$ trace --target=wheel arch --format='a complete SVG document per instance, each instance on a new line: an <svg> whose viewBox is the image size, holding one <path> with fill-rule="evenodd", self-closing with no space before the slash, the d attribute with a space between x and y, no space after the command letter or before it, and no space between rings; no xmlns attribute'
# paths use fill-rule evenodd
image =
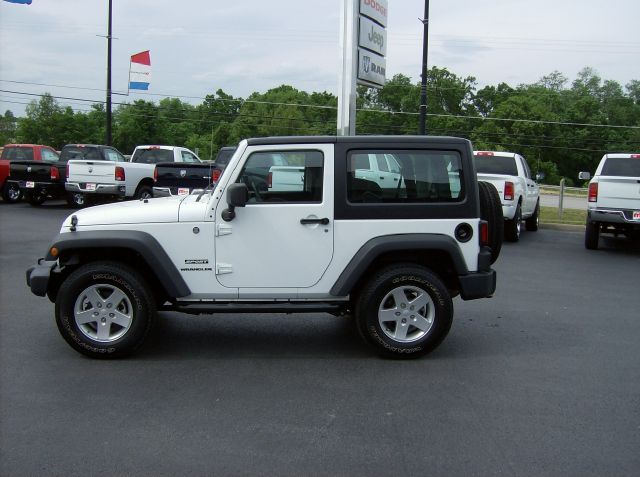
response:
<svg viewBox="0 0 640 477"><path fill-rule="evenodd" d="M361 247L344 269L330 291L332 296L345 296L358 291L370 276L380 269L394 263L407 262L427 267L440 277L451 290L459 290L458 275L468 275L468 269L460 248L452 237L439 234L406 234L380 237L370 240Z"/></svg>
<svg viewBox="0 0 640 477"><path fill-rule="evenodd" d="M190 290L181 275L157 240L148 233L137 231L90 231L59 234L54 241L45 260L59 260L61 271L50 281L47 293L50 299L54 302L59 287L69 273L74 269L83 264L100 260L111 260L124 263L135 268L139 272L148 280L158 300L183 297L191 294ZM58 249L57 256L50 254L53 248Z"/></svg>

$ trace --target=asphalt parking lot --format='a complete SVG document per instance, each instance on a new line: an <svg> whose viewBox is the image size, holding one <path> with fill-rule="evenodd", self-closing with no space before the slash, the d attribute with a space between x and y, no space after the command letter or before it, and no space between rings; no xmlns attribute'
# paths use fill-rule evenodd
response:
<svg viewBox="0 0 640 477"><path fill-rule="evenodd" d="M58 334L50 301L32 295L25 285L24 272L44 251L70 209L57 202L38 207L0 204L0 475L279 475L411 475L634 476L640 474L640 247L623 239L601 241L601 250L586 251L581 233L545 229L523 233L519 244L505 244L497 264L498 290L492 299L466 302L456 299L454 324L448 338L434 353L418 361L392 361L378 358L359 341L348 319L322 315L225 315L197 317L165 312L141 353L122 361L94 361L75 353Z"/></svg>

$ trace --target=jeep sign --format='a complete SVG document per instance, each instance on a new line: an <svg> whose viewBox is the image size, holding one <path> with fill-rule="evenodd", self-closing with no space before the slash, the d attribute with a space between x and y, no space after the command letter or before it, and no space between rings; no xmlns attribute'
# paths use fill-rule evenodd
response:
<svg viewBox="0 0 640 477"><path fill-rule="evenodd" d="M386 29L385 29L374 22L365 17L361 16L359 20L359 46L375 52L383 56L386 56L387 41L386 40Z"/></svg>
<svg viewBox="0 0 640 477"><path fill-rule="evenodd" d="M384 57L361 48L358 48L358 80L380 86L384 86L385 82L386 68L386 61Z"/></svg>
<svg viewBox="0 0 640 477"><path fill-rule="evenodd" d="M387 25L388 9L388 4L387 0L360 0L360 14L365 16L375 21L384 27Z"/></svg>

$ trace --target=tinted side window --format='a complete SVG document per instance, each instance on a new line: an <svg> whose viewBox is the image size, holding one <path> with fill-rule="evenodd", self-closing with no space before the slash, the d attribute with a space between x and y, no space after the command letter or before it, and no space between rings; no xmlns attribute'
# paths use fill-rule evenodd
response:
<svg viewBox="0 0 640 477"><path fill-rule="evenodd" d="M192 163L198 163L200 162L194 155L187 151L181 151L182 160L183 162Z"/></svg>
<svg viewBox="0 0 640 477"><path fill-rule="evenodd" d="M283 202L288 203L317 203L322 202L323 179L323 168L324 158L322 152L318 151L270 151L252 153L247 160L237 181L247 184L249 192L249 203Z"/></svg>
<svg viewBox="0 0 640 477"><path fill-rule="evenodd" d="M463 195L460 155L456 152L438 151L353 151L348 155L347 168L347 200L351 203L413 203L452 202L459 201ZM384 158L393 166L389 172L378 170L365 170L357 168L365 159L372 156Z"/></svg>
<svg viewBox="0 0 640 477"><path fill-rule="evenodd" d="M59 158L58 154L51 150L47 149L42 149L41 152L41 156L43 161L52 162L56 162L60 159Z"/></svg>

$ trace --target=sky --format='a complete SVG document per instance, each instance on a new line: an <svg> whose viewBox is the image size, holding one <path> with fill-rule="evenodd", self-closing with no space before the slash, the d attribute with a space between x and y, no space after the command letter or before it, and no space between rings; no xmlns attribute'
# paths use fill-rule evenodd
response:
<svg viewBox="0 0 640 477"><path fill-rule="evenodd" d="M113 95L114 103L138 99L157 100L170 95L198 105L203 97L220 89L235 97L246 97L253 92L264 92L285 83L304 91L337 93L339 77L339 26L342 0L164 0L113 0L113 91L126 93L130 55L145 50L151 50L152 78L148 94ZM640 77L640 40L638 36L639 0L536 0L430 0L428 66L444 67L461 77L474 76L479 87L505 82L513 86L532 83L557 69L572 82L584 67L593 67L602 78L625 84ZM21 5L0 1L0 91L0 112L10 109L18 116L23 115L26 103L46 91L59 98L58 103L85 111L93 101L104 101L106 85L106 64L107 0L32 0L32 5ZM400 73L420 82L424 0L388 0L389 12L387 62L387 78Z"/></svg>

